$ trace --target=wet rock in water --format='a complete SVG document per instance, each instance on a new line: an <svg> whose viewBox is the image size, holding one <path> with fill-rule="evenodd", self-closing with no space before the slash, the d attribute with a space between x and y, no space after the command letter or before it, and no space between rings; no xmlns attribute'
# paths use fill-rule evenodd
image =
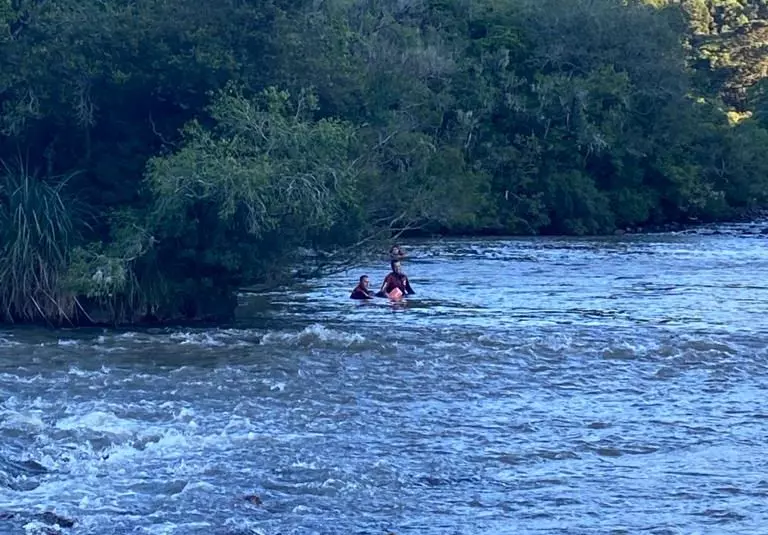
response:
<svg viewBox="0 0 768 535"><path fill-rule="evenodd" d="M48 471L41 465L34 461L18 461L11 459L0 457L0 488L5 487L17 491L27 491L32 490L39 486L36 476Z"/></svg>
<svg viewBox="0 0 768 535"><path fill-rule="evenodd" d="M4 464L12 469L17 473L34 474L43 474L49 471L42 465L34 460L18 461L7 460L2 464Z"/></svg>
<svg viewBox="0 0 768 535"><path fill-rule="evenodd" d="M0 472L0 488L5 487L15 491L29 491L33 490L39 486L39 484L36 480L20 478L12 478Z"/></svg>
<svg viewBox="0 0 768 535"><path fill-rule="evenodd" d="M245 495L245 500L254 505L262 505L263 503L261 499L258 495L247 495L246 497Z"/></svg>
<svg viewBox="0 0 768 535"><path fill-rule="evenodd" d="M53 525L57 525L64 528L70 528L76 525L74 521L61 516L56 514L52 512L46 512L40 515L40 519L47 524Z"/></svg>
<svg viewBox="0 0 768 535"><path fill-rule="evenodd" d="M11 522L17 525L17 529L21 532L33 533L37 535L64 535L62 529L66 529L71 528L75 525L74 521L52 512L46 512L38 515L12 512L0 512L0 523L7 522Z"/></svg>

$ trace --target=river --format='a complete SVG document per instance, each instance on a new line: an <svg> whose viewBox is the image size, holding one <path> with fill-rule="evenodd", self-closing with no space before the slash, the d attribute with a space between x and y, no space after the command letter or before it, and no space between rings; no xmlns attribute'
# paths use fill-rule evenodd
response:
<svg viewBox="0 0 768 535"><path fill-rule="evenodd" d="M50 512L75 522L64 534L303 534L755 533L768 526L768 406L768 238L732 225L719 234L705 232L599 238L454 239L405 244L412 258L403 264L418 295L401 305L351 302L347 297L359 274L367 273L376 287L388 270L385 261L278 294L245 300L237 325L211 329L83 330L0 329L0 533L56 533Z"/></svg>

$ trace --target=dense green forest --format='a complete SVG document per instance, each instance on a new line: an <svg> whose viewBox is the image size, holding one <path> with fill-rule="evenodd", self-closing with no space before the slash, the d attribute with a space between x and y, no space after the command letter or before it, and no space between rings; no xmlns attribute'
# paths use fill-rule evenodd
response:
<svg viewBox="0 0 768 535"><path fill-rule="evenodd" d="M768 0L194 0L0 0L0 320L86 323L91 320L136 321L142 317L223 319L233 312L236 288L283 279L306 249L329 252L338 260L402 232L529 234L601 234L638 226L727 219L768 204L768 98L763 80L768 66Z"/></svg>

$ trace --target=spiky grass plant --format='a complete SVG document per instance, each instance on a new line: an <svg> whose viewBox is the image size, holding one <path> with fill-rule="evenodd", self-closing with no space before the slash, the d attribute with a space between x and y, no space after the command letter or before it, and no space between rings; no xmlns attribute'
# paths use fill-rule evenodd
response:
<svg viewBox="0 0 768 535"><path fill-rule="evenodd" d="M13 166L2 160L0 171L0 316L6 321L47 321L53 323L69 322L77 306L75 296L61 289L60 280L67 268L74 229L71 215L62 196L62 189L70 177L58 178L54 181L41 179L35 173L31 173L27 162L20 157Z"/></svg>

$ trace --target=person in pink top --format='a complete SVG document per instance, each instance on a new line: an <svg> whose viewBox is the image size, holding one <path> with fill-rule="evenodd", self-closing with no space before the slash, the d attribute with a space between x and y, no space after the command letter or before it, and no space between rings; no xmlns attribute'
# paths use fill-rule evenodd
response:
<svg viewBox="0 0 768 535"><path fill-rule="evenodd" d="M380 290L376 295L383 297L385 296L389 297L398 298L415 293L410 284L408 278L403 271L399 260L391 260L391 266L392 270L385 278Z"/></svg>

